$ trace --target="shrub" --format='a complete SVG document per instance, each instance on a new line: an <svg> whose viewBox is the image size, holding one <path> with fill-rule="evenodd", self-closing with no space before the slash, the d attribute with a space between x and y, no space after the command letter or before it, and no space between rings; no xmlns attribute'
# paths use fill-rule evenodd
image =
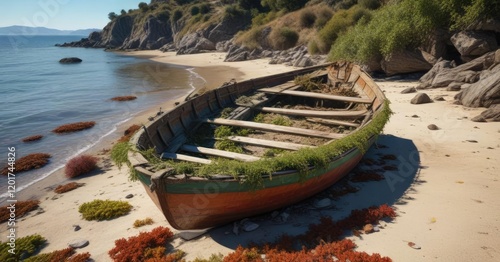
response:
<svg viewBox="0 0 500 262"><path fill-rule="evenodd" d="M110 99L113 101L118 101L120 102L125 101L129 101L137 99L137 97L135 96L117 96L119 97L114 97Z"/></svg>
<svg viewBox="0 0 500 262"><path fill-rule="evenodd" d="M144 2L140 2L138 5L139 9L143 12L147 12L149 9L148 4Z"/></svg>
<svg viewBox="0 0 500 262"><path fill-rule="evenodd" d="M65 173L66 177L71 178L72 178L86 174L96 169L97 167L97 163L98 159L96 157L88 155L82 155L73 158L66 163L65 169Z"/></svg>
<svg viewBox="0 0 500 262"><path fill-rule="evenodd" d="M206 3L204 3L200 5L200 13L202 14L206 14L210 12L211 11L211 7L210 4Z"/></svg>
<svg viewBox="0 0 500 262"><path fill-rule="evenodd" d="M33 153L16 160L15 165L15 172L18 173L28 171L34 169L42 168L43 166L47 165L51 156L50 154L42 153ZM0 174L7 176L8 175L10 166L6 166L1 170Z"/></svg>
<svg viewBox="0 0 500 262"><path fill-rule="evenodd" d="M70 247L61 250L57 250L49 253L40 254L29 258L25 260L22 261L27 262L53 262L57 261L74 262L85 262L89 260L90 259L90 255L88 252L80 254L74 254L76 253L74 249Z"/></svg>
<svg viewBox="0 0 500 262"><path fill-rule="evenodd" d="M127 142L118 142L112 147L110 155L111 155L111 158L120 169L124 163L128 164L128 152L131 147L131 145Z"/></svg>
<svg viewBox="0 0 500 262"><path fill-rule="evenodd" d="M178 21L183 17L183 13L181 9L176 9L173 14L171 18L171 23L174 24Z"/></svg>
<svg viewBox="0 0 500 262"><path fill-rule="evenodd" d="M37 208L38 208L40 201L36 200L30 200L26 201L20 201L16 202L16 207L15 211L16 219L20 218L29 212ZM2 223L9 220L10 216L10 210L8 209L9 205L5 205L5 206L0 207L0 223Z"/></svg>
<svg viewBox="0 0 500 262"><path fill-rule="evenodd" d="M232 19L236 19L241 18L248 15L246 11L239 6L232 4L234 5L229 5L225 7L223 17L225 20Z"/></svg>
<svg viewBox="0 0 500 262"><path fill-rule="evenodd" d="M325 8L326 9L322 9L317 15L317 17L315 21L314 27L318 29L319 30L323 28L326 24L332 17L333 16L333 12L329 9Z"/></svg>
<svg viewBox="0 0 500 262"><path fill-rule="evenodd" d="M71 191L79 187L81 187L85 184L83 183L71 182L66 184L57 186L54 190L55 193L59 194L63 194L63 193Z"/></svg>
<svg viewBox="0 0 500 262"><path fill-rule="evenodd" d="M62 125L53 130L52 131L52 132L57 133L67 133L79 131L91 128L95 125L95 122L93 121L90 121L86 122L81 122L73 123Z"/></svg>
<svg viewBox="0 0 500 262"><path fill-rule="evenodd" d="M310 10L303 10L300 14L300 15L299 19L301 27L304 27L309 28L313 27L316 21L316 15Z"/></svg>
<svg viewBox="0 0 500 262"><path fill-rule="evenodd" d="M381 5L380 0L359 0L358 3L359 5L363 6L363 7L371 10L378 9Z"/></svg>
<svg viewBox="0 0 500 262"><path fill-rule="evenodd" d="M108 220L112 219L128 214L132 207L128 202L124 201L100 200L93 200L95 201L85 203L79 206L79 211L85 220L97 220L99 221L104 220Z"/></svg>
<svg viewBox="0 0 500 262"><path fill-rule="evenodd" d="M165 10L161 12L156 15L157 19L163 22L168 22L170 19L170 14L168 10Z"/></svg>
<svg viewBox="0 0 500 262"><path fill-rule="evenodd" d="M22 142L30 142L37 141L43 138L43 136L41 135L36 135L32 136L26 137L22 139Z"/></svg>
<svg viewBox="0 0 500 262"><path fill-rule="evenodd" d="M139 235L130 237L127 239L122 238L115 241L115 247L108 252L109 256L115 261L144 261L150 258L160 259L165 256L165 245L173 239L173 234L168 228L160 226L149 232L141 232Z"/></svg>
<svg viewBox="0 0 500 262"><path fill-rule="evenodd" d="M287 49L291 48L295 46L299 38L299 34L295 31L294 30L287 27L281 27L283 28L275 29L273 30L270 35L270 41L272 46L276 49L284 50Z"/></svg>
<svg viewBox="0 0 500 262"><path fill-rule="evenodd" d="M308 44L308 52L313 55L320 53L320 50L318 45L316 41L317 40L311 40Z"/></svg>
<svg viewBox="0 0 500 262"><path fill-rule="evenodd" d="M141 227L146 225L150 225L154 223L153 219L152 219L148 217L149 218L147 218L140 220L136 220L133 225L135 229L136 228Z"/></svg>
<svg viewBox="0 0 500 262"><path fill-rule="evenodd" d="M192 16L198 15L200 13L200 9L199 6L193 6L190 8L190 12Z"/></svg>
<svg viewBox="0 0 500 262"><path fill-rule="evenodd" d="M24 237L16 239L16 246L14 254L9 253L8 250L11 249L7 242L0 242L0 261L11 262L20 261L25 258L32 256L35 253L46 243L46 239L40 235L36 234L35 235L31 235Z"/></svg>

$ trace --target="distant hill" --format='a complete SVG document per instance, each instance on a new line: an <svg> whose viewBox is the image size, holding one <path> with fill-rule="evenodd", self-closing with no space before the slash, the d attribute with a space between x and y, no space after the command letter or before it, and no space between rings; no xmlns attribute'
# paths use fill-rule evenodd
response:
<svg viewBox="0 0 500 262"><path fill-rule="evenodd" d="M91 32L96 31L101 31L101 29L91 29L69 30L62 30L54 29L43 27L37 27L15 26L10 26L6 27L0 27L0 35L77 35L88 36Z"/></svg>

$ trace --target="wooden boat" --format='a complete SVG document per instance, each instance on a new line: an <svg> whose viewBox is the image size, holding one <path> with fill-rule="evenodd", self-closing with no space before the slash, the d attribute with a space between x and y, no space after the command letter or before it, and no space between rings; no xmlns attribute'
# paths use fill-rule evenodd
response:
<svg viewBox="0 0 500 262"><path fill-rule="evenodd" d="M174 228L182 230L210 228L284 207L310 197L327 188L346 175L355 167L382 129L391 113L383 93L371 78L357 66L346 62L312 67L290 72L238 82L228 82L219 88L188 99L169 112L159 115L132 138L133 149L128 154L130 164L148 194ZM357 98L304 90L306 83L324 83L328 90L355 90L358 94ZM251 121L259 113L283 119L287 116L310 128ZM210 136L212 129L220 126L230 127L252 134L247 136L234 132L219 139ZM243 151L231 152L198 143L199 137L206 143L216 144L221 141L243 146ZM266 157L261 154L264 148L280 149L281 154L273 157ZM228 107L234 108L228 117L223 117L224 113ZM297 79L313 80L297 84ZM159 164L158 157L166 161ZM142 156L149 152L149 158Z"/></svg>

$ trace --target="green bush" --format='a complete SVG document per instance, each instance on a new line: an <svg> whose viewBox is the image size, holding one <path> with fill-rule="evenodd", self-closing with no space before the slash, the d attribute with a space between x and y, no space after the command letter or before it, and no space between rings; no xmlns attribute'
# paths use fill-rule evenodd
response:
<svg viewBox="0 0 500 262"><path fill-rule="evenodd" d="M316 15L310 10L304 10L300 13L300 17L299 19L301 27L309 28L313 27L316 21Z"/></svg>
<svg viewBox="0 0 500 262"><path fill-rule="evenodd" d="M283 50L291 48L295 46L298 41L299 37L298 33L292 29L287 27L283 27L279 28L275 28L271 33L270 36L270 41L273 48Z"/></svg>
<svg viewBox="0 0 500 262"><path fill-rule="evenodd" d="M124 201L100 200L94 200L91 202L87 202L79 206L79 211L85 220L97 220L99 221L104 220L108 220L122 216L128 214L132 207L128 202Z"/></svg>
<svg viewBox="0 0 500 262"><path fill-rule="evenodd" d="M322 9L317 15L316 21L315 22L314 27L318 29L318 30L323 28L326 24L332 17L333 16L333 12L329 9Z"/></svg>
<svg viewBox="0 0 500 262"><path fill-rule="evenodd" d="M183 16L183 11L180 9L176 9L173 14L171 18L172 20L172 24L173 24L180 20Z"/></svg>
<svg viewBox="0 0 500 262"><path fill-rule="evenodd" d="M224 13L223 16L225 20L231 19L235 19L240 18L244 16L247 16L248 14L245 10L240 7L240 6L233 4L234 5L229 5L224 9Z"/></svg>
<svg viewBox="0 0 500 262"><path fill-rule="evenodd" d="M27 258L31 256L35 253L46 243L46 239L40 235L36 234L34 235L30 235L25 237L17 238L16 243L14 254L9 253L10 247L7 242L0 242L0 261L9 262L21 261L23 259Z"/></svg>
<svg viewBox="0 0 500 262"><path fill-rule="evenodd" d="M192 16L194 16L200 14L200 7L198 6L193 6L190 8L190 12Z"/></svg>
<svg viewBox="0 0 500 262"><path fill-rule="evenodd" d="M163 22L168 22L170 19L170 14L168 10L165 10L161 12L156 15L157 19Z"/></svg>
<svg viewBox="0 0 500 262"><path fill-rule="evenodd" d="M211 7L210 4L206 3L202 4L200 6L200 13L202 14L206 14L210 12L211 11Z"/></svg>
<svg viewBox="0 0 500 262"><path fill-rule="evenodd" d="M373 10L378 9L381 5L381 4L380 0L358 0L358 4L362 6L367 9Z"/></svg>
<svg viewBox="0 0 500 262"><path fill-rule="evenodd" d="M140 2L138 5L139 9L143 12L147 12L149 9L149 8L148 4L144 2Z"/></svg>

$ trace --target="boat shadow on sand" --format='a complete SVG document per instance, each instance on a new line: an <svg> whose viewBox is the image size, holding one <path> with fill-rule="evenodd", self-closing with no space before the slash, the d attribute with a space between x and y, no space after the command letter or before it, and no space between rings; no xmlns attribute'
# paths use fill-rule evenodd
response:
<svg viewBox="0 0 500 262"><path fill-rule="evenodd" d="M417 193L419 184L426 183L419 176L419 169L424 168L420 164L420 154L413 141L391 135L380 135L376 143L367 152L356 169L330 188L308 199L276 211L258 216L249 218L251 227L259 227L247 233L241 226L242 220L209 230L206 234L219 244L234 250L240 245L245 247L250 243L272 242L282 235L298 235L307 231L309 224L318 223L321 217L331 217L335 222L348 216L352 210L387 204L395 207L406 204L413 199L407 193ZM384 179L379 181L357 182L352 182L355 171L375 172L383 175ZM334 193L343 190L347 187L358 191L339 196Z"/></svg>

